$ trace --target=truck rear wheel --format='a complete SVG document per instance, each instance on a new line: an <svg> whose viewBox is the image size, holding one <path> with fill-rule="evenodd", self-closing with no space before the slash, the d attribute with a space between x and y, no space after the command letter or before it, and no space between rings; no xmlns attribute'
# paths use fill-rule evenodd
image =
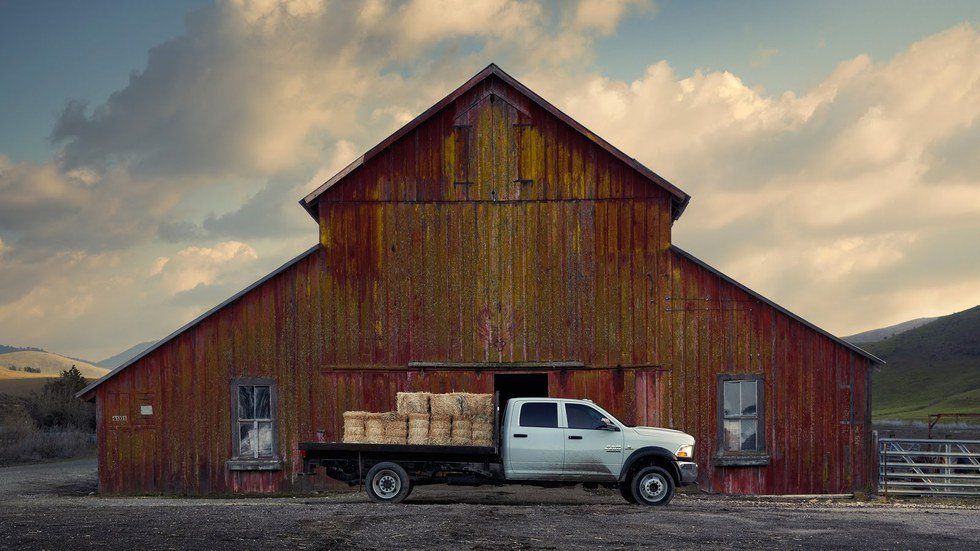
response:
<svg viewBox="0 0 980 551"><path fill-rule="evenodd" d="M667 505L673 497L674 491L674 482L670 474L661 467L653 466L648 466L637 471L631 479L630 486L635 502L642 505L659 506Z"/></svg>
<svg viewBox="0 0 980 551"><path fill-rule="evenodd" d="M411 490L410 480L408 475L402 467L393 462L383 462L375 465L368 471L365 482L366 493L371 500L380 503L398 503L405 499Z"/></svg>

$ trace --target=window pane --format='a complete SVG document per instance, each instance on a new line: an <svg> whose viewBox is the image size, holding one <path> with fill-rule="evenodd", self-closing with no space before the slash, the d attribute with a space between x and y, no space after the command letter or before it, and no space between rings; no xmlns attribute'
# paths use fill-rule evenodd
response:
<svg viewBox="0 0 980 551"><path fill-rule="evenodd" d="M757 442L757 420L741 420L741 447L735 449L740 449L743 451L754 451L758 449Z"/></svg>
<svg viewBox="0 0 980 551"><path fill-rule="evenodd" d="M251 422L239 423L239 455L251 457L254 456L255 450L255 435L254 424Z"/></svg>
<svg viewBox="0 0 980 551"><path fill-rule="evenodd" d="M601 420L604 416L597 410L591 407L579 404L566 404L566 414L569 428L578 429L600 429L606 426Z"/></svg>
<svg viewBox="0 0 980 551"><path fill-rule="evenodd" d="M260 422L258 425L258 457L271 457L273 454L272 422Z"/></svg>
<svg viewBox="0 0 980 551"><path fill-rule="evenodd" d="M534 427L557 428L557 403L524 403L521 409L520 418L520 425L524 427Z"/></svg>
<svg viewBox="0 0 980 551"><path fill-rule="evenodd" d="M238 386L238 419L254 419L253 396L253 386Z"/></svg>
<svg viewBox="0 0 980 551"><path fill-rule="evenodd" d="M740 450L741 437L740 434L740 421L732 421L726 420L724 423L724 448L727 450Z"/></svg>
<svg viewBox="0 0 980 551"><path fill-rule="evenodd" d="M758 381L741 381L741 414L744 415L753 416L757 414L757 397Z"/></svg>
<svg viewBox="0 0 980 551"><path fill-rule="evenodd" d="M738 415L741 409L739 400L740 388L739 381L725 381L723 387L724 399L724 416L726 417Z"/></svg>
<svg viewBox="0 0 980 551"><path fill-rule="evenodd" d="M271 419L270 386L255 386L254 414L256 419Z"/></svg>

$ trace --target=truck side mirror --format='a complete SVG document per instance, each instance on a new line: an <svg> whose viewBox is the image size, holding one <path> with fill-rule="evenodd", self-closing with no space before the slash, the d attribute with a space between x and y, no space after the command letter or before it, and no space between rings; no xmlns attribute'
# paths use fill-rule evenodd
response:
<svg viewBox="0 0 980 551"><path fill-rule="evenodd" d="M616 425L612 423L610 419L604 417L600 420L603 424L602 430L614 431L616 432L621 431Z"/></svg>

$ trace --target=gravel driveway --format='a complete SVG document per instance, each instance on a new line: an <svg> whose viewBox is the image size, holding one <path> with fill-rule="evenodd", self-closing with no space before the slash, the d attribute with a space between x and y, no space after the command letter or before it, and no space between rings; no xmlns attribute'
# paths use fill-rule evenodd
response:
<svg viewBox="0 0 980 551"><path fill-rule="evenodd" d="M629 506L614 492L514 487L469 489L437 486L417 488L404 505L383 507L369 502L359 493L297 498L210 499L160 498L104 498L95 496L95 460L87 459L0 469L0 547L7 549L331 549L572 549L660 547L678 549L765 549L980 549L980 503L968 506L843 502L766 502L702 496L678 496L667 509L653 509Z"/></svg>

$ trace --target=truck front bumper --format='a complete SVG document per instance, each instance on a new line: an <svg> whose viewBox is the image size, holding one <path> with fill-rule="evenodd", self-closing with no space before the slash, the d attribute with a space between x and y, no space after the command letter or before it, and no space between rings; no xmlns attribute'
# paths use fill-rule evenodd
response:
<svg viewBox="0 0 980 551"><path fill-rule="evenodd" d="M692 484L697 480L698 474L698 467L697 463L693 462L678 461L677 463L680 474L681 485L687 485Z"/></svg>

